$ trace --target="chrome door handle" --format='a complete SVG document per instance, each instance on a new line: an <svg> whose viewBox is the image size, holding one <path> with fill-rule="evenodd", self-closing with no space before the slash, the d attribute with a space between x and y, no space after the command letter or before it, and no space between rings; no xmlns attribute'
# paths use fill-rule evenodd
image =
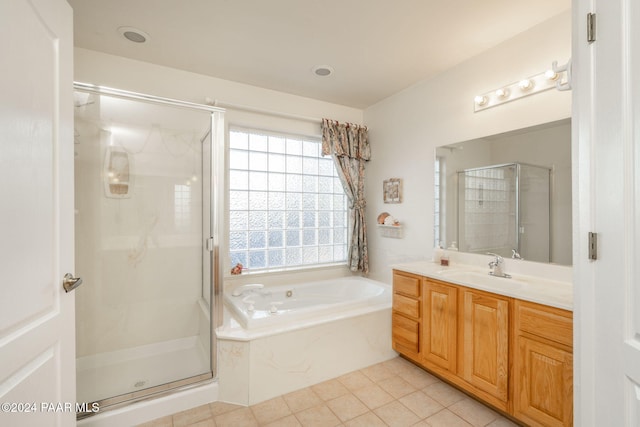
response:
<svg viewBox="0 0 640 427"><path fill-rule="evenodd" d="M83 283L82 278L77 277L79 278L73 277L72 273L66 273L63 279L63 287L65 291L67 293L75 289Z"/></svg>

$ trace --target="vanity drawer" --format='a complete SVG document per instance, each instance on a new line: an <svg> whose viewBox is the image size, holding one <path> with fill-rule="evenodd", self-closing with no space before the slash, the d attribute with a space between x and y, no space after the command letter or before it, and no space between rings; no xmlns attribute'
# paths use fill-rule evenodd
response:
<svg viewBox="0 0 640 427"><path fill-rule="evenodd" d="M420 331L419 322L407 318L397 313L393 313L392 318L392 336L394 347L401 347L414 353L418 353L420 348L419 341Z"/></svg>
<svg viewBox="0 0 640 427"><path fill-rule="evenodd" d="M394 271L393 278L393 287L394 291L406 295L416 297L420 297L420 287L421 279L419 276L415 276L403 274L398 273Z"/></svg>
<svg viewBox="0 0 640 427"><path fill-rule="evenodd" d="M401 313L413 318L418 319L420 318L420 304L419 300L401 295L397 293L393 293L393 310L397 312Z"/></svg>
<svg viewBox="0 0 640 427"><path fill-rule="evenodd" d="M572 313L568 311L526 302L522 301L517 301L516 326L520 331L525 332L563 344L572 347L573 343L573 324Z"/></svg>

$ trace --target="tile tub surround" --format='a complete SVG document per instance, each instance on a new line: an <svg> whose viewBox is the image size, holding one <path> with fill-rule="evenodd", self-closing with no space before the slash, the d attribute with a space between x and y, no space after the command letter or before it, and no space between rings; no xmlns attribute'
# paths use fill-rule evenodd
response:
<svg viewBox="0 0 640 427"><path fill-rule="evenodd" d="M510 274L513 278L499 278L488 275L490 268L486 265L494 257L459 253L452 251L446 251L450 258L450 265L446 267L432 261L418 261L392 265L393 269L399 270L428 277L468 287L567 310L573 310L573 285L571 281L571 267L552 265L508 259L504 260L504 272Z"/></svg>
<svg viewBox="0 0 640 427"><path fill-rule="evenodd" d="M274 334L267 330L264 336L259 336L257 331L253 331L250 339L243 337L245 330L239 330L240 326L228 327L235 322L229 318L225 321L227 328L218 328L218 369L220 393L220 400L243 405L252 405L344 374L348 372L391 359L398 355L391 349L391 307L389 301L389 306L369 313L349 316L313 324L307 322L299 328ZM233 336L234 329L240 333L240 337Z"/></svg>
<svg viewBox="0 0 640 427"><path fill-rule="evenodd" d="M248 407L220 402L216 402L154 420L138 427L169 427L192 426L208 427L243 426L360 426L364 427L414 425L419 426L466 427L477 426L500 427L516 427L511 421L400 357L364 368Z"/></svg>

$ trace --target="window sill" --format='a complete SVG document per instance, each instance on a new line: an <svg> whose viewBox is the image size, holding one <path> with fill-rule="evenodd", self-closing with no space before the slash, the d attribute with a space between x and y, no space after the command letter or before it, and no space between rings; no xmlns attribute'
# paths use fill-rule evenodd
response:
<svg viewBox="0 0 640 427"><path fill-rule="evenodd" d="M346 261L342 263L324 264L320 265L288 267L276 269L263 270L245 271L239 275L233 275L226 273L224 277L225 282L232 282L244 278L249 277L253 278L268 277L283 275L292 275L324 271L334 271L343 270L350 273Z"/></svg>

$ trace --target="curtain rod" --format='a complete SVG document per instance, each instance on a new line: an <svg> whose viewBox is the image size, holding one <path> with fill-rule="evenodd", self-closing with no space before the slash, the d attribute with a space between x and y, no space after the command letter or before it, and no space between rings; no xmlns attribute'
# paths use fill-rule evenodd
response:
<svg viewBox="0 0 640 427"><path fill-rule="evenodd" d="M282 112L237 104L221 102L207 97L205 100L205 104L215 107L217 107L242 111L254 113L258 113L273 116L304 121L321 124L323 119L318 118Z"/></svg>

